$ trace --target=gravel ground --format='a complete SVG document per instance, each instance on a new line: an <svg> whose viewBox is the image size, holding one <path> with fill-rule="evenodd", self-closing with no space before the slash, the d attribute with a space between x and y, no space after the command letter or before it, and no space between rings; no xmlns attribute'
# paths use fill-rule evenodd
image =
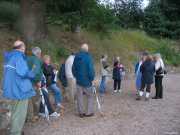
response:
<svg viewBox="0 0 180 135"><path fill-rule="evenodd" d="M57 120L53 119L48 124L46 120L41 120L35 124L27 123L24 130L26 135L180 135L180 74L172 74L164 79L164 99L160 100L140 101L135 100L136 97L134 87L134 80L127 80L123 82L123 92L120 94L113 94L110 92L107 93L103 99L103 104L102 106L105 116L101 117L97 111L96 115L94 117L81 119L75 115L73 108L66 103L65 105L66 109L64 114L61 118ZM152 96L154 95L154 89L153 87ZM113 87L110 85L113 83L110 83L109 87Z"/></svg>

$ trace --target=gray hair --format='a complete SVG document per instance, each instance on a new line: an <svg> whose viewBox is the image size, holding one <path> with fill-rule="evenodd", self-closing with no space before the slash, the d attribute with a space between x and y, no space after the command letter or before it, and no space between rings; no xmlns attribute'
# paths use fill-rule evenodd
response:
<svg viewBox="0 0 180 135"><path fill-rule="evenodd" d="M33 48L32 49L32 53L36 56L41 53L41 49L39 47L35 47Z"/></svg>

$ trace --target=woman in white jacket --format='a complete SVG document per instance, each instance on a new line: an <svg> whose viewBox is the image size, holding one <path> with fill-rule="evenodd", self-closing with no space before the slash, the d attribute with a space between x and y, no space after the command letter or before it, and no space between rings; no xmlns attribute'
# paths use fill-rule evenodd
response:
<svg viewBox="0 0 180 135"><path fill-rule="evenodd" d="M163 86L162 81L164 76L165 70L165 66L160 54L158 52L157 55L156 53L154 57L155 61L155 72L156 70L155 77L155 83L156 93L155 97L152 98L154 99L162 99L163 97Z"/></svg>

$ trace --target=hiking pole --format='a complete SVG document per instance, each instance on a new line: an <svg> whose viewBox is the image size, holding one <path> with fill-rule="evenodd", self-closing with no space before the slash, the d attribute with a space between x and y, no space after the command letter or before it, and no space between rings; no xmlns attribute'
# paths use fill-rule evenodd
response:
<svg viewBox="0 0 180 135"><path fill-rule="evenodd" d="M95 94L97 105L99 112L101 116L105 116L104 115L102 111L100 102L98 96L97 91L95 86L92 86L94 94Z"/></svg>
<svg viewBox="0 0 180 135"><path fill-rule="evenodd" d="M45 117L47 120L47 121L51 120L49 118L49 112L47 106L45 102L45 100L41 87L40 89L40 93L42 105L44 106L45 112Z"/></svg>

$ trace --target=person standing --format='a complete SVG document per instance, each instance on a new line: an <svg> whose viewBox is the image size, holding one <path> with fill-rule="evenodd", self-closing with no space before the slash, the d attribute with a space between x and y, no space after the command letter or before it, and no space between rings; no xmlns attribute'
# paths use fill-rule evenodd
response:
<svg viewBox="0 0 180 135"><path fill-rule="evenodd" d="M74 77L72 72L72 68L75 56L73 52L67 59L65 63L65 73L67 81L68 86L67 89L68 94L69 92L68 96L68 100L73 104L75 103L76 87L75 82L76 81Z"/></svg>
<svg viewBox="0 0 180 135"><path fill-rule="evenodd" d="M142 73L141 88L139 92L139 94L137 98L137 100L141 100L141 96L142 97L144 93L144 89L146 88L146 93L145 95L146 101L149 99L151 90L151 85L153 84L154 80L155 66L153 62L152 57L151 55L147 55L145 58L145 60L142 65L141 64L140 70Z"/></svg>
<svg viewBox="0 0 180 135"><path fill-rule="evenodd" d="M107 63L107 60L108 56L107 55L103 55L100 61L101 71L101 80L100 84L99 89L100 94L103 95L106 91L106 83L107 77L109 73L109 67Z"/></svg>
<svg viewBox="0 0 180 135"><path fill-rule="evenodd" d="M31 81L34 77L34 73L33 70L30 71L27 64L26 57L24 53L26 48L24 43L23 42L19 40L15 42L13 47L13 51L4 54L4 58L5 60L4 65L3 84L3 96L8 99L12 101L11 108L10 106L11 114L11 119L10 123L11 125L10 134L13 135L21 135L25 120L26 120L27 111L28 107L28 100L36 94L33 88Z"/></svg>
<svg viewBox="0 0 180 135"><path fill-rule="evenodd" d="M91 56L88 52L88 46L87 44L83 44L80 52L76 54L73 65L73 74L76 79L77 89L77 102L78 110L80 118L87 117L95 116L94 115L94 95L92 85L93 85L93 81L95 77L95 73L93 60ZM87 104L87 111L85 114L84 110L83 101L83 96L86 96L87 98L88 103Z"/></svg>
<svg viewBox="0 0 180 135"><path fill-rule="evenodd" d="M121 86L122 72L123 71L122 67L121 67L119 62L118 61L114 63L113 73L114 87L114 91L115 93L120 92L121 92Z"/></svg>
<svg viewBox="0 0 180 135"><path fill-rule="evenodd" d="M155 78L155 84L156 92L155 97L152 98L154 99L162 99L163 97L163 86L162 81L164 76L165 70L165 66L160 54L158 53L156 54L155 55L155 71L156 69Z"/></svg>
<svg viewBox="0 0 180 135"><path fill-rule="evenodd" d="M145 52L141 54L143 55L140 56L140 58L139 62L136 63L135 68L135 74L136 80L135 78L136 82L136 87L137 93L138 95L141 88L141 86L142 82L141 84L142 78L142 71L141 73L140 68L143 63L144 62L147 55L147 53Z"/></svg>
<svg viewBox="0 0 180 135"><path fill-rule="evenodd" d="M47 88L53 92L55 99L55 104L57 107L64 108L62 104L62 96L60 88L57 86L56 81L57 80L55 76L56 76L56 72L52 65L51 64L51 59L49 55L45 55L43 58L44 61L43 66L43 74L45 75Z"/></svg>
<svg viewBox="0 0 180 135"><path fill-rule="evenodd" d="M32 121L33 122L37 120L38 118L39 112L40 96L39 90L41 87L41 80L43 76L42 66L41 53L41 49L39 47L35 47L33 48L32 49L32 55L27 58L27 61L29 69L33 70L35 74L35 78L32 81L33 86L36 91L37 94L29 101L29 105L28 109L29 107L28 114L28 120Z"/></svg>

